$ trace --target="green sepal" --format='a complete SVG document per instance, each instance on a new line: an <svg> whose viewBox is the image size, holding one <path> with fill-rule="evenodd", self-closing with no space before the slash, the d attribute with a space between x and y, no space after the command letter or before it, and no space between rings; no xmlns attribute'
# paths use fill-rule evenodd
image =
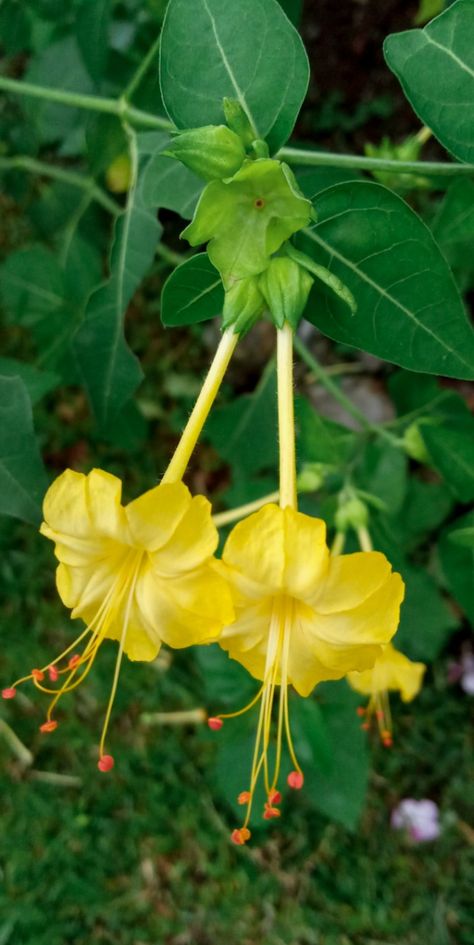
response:
<svg viewBox="0 0 474 945"><path fill-rule="evenodd" d="M314 281L311 275L302 267L292 259L287 256L276 256L271 259L267 268L259 278L259 287L267 304L272 320L277 328L282 328L285 322L289 323L292 328L296 329L304 310Z"/></svg>
<svg viewBox="0 0 474 945"><path fill-rule="evenodd" d="M420 429L421 424L415 422L406 428L402 441L402 445L404 450L409 457L419 462L428 465L432 463Z"/></svg>
<svg viewBox="0 0 474 945"><path fill-rule="evenodd" d="M240 138L244 147L249 148L256 136L254 128L252 126L246 113L238 101L230 98L224 97L223 102L223 110L228 127Z"/></svg>
<svg viewBox="0 0 474 945"><path fill-rule="evenodd" d="M263 312L265 305L265 300L259 288L258 277L248 277L237 282L226 291L223 310L223 330L233 326L235 333L242 334L250 329Z"/></svg>
<svg viewBox="0 0 474 945"><path fill-rule="evenodd" d="M306 493L318 491L324 483L326 475L332 468L326 464L315 462L309 463L304 463L297 477L297 489L298 493Z"/></svg>
<svg viewBox="0 0 474 945"><path fill-rule="evenodd" d="M350 528L356 530L367 526L369 517L367 507L358 497L353 495L342 500L335 514L335 526L337 531L345 532Z"/></svg>
<svg viewBox="0 0 474 945"><path fill-rule="evenodd" d="M240 137L225 125L211 125L185 131L177 134L162 155L177 159L192 171L208 181L219 180L234 175L243 164L245 157L245 150Z"/></svg>
<svg viewBox="0 0 474 945"><path fill-rule="evenodd" d="M352 293L343 282L326 268L316 263L309 257L305 254L295 249L292 244L288 243L286 249L288 256L312 273L317 279L326 285L348 306L354 315L357 310L357 304Z"/></svg>
<svg viewBox="0 0 474 945"><path fill-rule="evenodd" d="M180 235L194 247L210 241L207 249L210 260L220 273L226 290L237 281L261 273L266 269L271 257L291 235L307 225L311 215L311 203L301 194L291 170L283 163L269 158L245 162L241 169L229 180L213 181L206 186L197 205L193 220Z"/></svg>

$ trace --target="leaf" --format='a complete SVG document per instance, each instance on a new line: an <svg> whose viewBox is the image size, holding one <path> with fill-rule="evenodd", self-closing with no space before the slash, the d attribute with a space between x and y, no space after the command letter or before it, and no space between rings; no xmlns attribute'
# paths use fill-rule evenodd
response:
<svg viewBox="0 0 474 945"><path fill-rule="evenodd" d="M447 191L433 224L433 233L445 256L459 280L464 283L466 274L468 287L474 284L474 261L472 251L474 240L474 181L460 179L452 183Z"/></svg>
<svg viewBox="0 0 474 945"><path fill-rule="evenodd" d="M138 385L142 376L140 365L126 344L123 324L127 306L133 294L152 263L161 228L154 212L143 206L137 181L138 175L139 150L135 136L131 132L132 185L129 191L126 209L116 222L110 265L110 278L93 293L88 302L83 323L76 335L74 346L79 364L96 417L102 426L112 422Z"/></svg>
<svg viewBox="0 0 474 945"><path fill-rule="evenodd" d="M163 25L160 64L160 78L163 100L167 113L179 129L220 123L224 120L222 102L224 97L238 100L252 124L256 138L266 139L272 152L277 151L290 135L306 92L309 76L308 62L301 39L275 0L235 0L231 3L224 3L220 0L170 0Z"/></svg>
<svg viewBox="0 0 474 945"><path fill-rule="evenodd" d="M151 206L171 210L177 213L185 219L192 219L199 198L205 183L194 173L176 160L163 156L160 152L167 146L164 144L150 160L144 171L141 186L141 196L145 206ZM166 136L167 144L170 136Z"/></svg>
<svg viewBox="0 0 474 945"><path fill-rule="evenodd" d="M389 442L379 438L368 443L363 454L362 461L358 475L358 484L366 491L378 497L389 511L389 515L395 515L399 512L405 498L408 483L407 478L408 460L403 451Z"/></svg>
<svg viewBox="0 0 474 945"><path fill-rule="evenodd" d="M254 393L241 396L225 406L214 408L206 424L205 435L220 455L225 460L238 472L244 472L248 475L274 466L278 459L276 396L276 378L274 365L272 361L266 368Z"/></svg>
<svg viewBox="0 0 474 945"><path fill-rule="evenodd" d="M323 766L315 767L310 763L305 769L305 796L310 804L331 819L342 824L350 830L355 828L363 807L368 783L369 765L366 738L360 728L360 722L356 713L358 699L355 693L351 691L345 681L320 684L317 688L321 715L331 752L332 763L326 770Z"/></svg>
<svg viewBox="0 0 474 945"><path fill-rule="evenodd" d="M402 569L402 574L405 584L405 597L401 610L400 624L395 639L395 645L403 650L411 659L429 661L437 657L451 634L458 626L458 622L451 611L432 577L424 570L405 564Z"/></svg>
<svg viewBox="0 0 474 945"><path fill-rule="evenodd" d="M473 549L474 547L474 525L468 526L470 527L461 528L451 532L449 537L452 542L466 548Z"/></svg>
<svg viewBox="0 0 474 945"><path fill-rule="evenodd" d="M300 22L303 10L303 0L279 0L281 6L292 23L297 27Z"/></svg>
<svg viewBox="0 0 474 945"><path fill-rule="evenodd" d="M196 647L194 653L203 678L210 715L223 709L232 711L239 708L252 699L258 689L258 683L238 662L232 659L222 650L220 646L212 644L208 646Z"/></svg>
<svg viewBox="0 0 474 945"><path fill-rule="evenodd" d="M467 514L453 521L442 536L438 549L440 563L450 591L465 612L474 627L474 596L472 592L474 568L474 547L464 547L456 543L454 536L461 531L474 529L474 510Z"/></svg>
<svg viewBox="0 0 474 945"><path fill-rule="evenodd" d="M32 365L12 358L0 357L0 374L3 378L8 377L17 377L21 379L27 391L31 404L33 405L49 392L58 386L60 379L58 375L48 371L43 371L38 369Z"/></svg>
<svg viewBox="0 0 474 945"><path fill-rule="evenodd" d="M34 84L76 92L90 94L94 91L93 83L83 63L75 38L70 35L51 44L35 59L25 75L25 80ZM24 110L43 144L47 144L64 139L84 121L84 114L79 110L68 106L37 99L25 99ZM78 153L82 151L82 142L77 138L76 145L68 153Z"/></svg>
<svg viewBox="0 0 474 945"><path fill-rule="evenodd" d="M196 255L176 268L167 280L163 288L161 304L161 320L166 327L180 326L198 323L222 314L224 299L224 291L219 274L210 261L206 253Z"/></svg>
<svg viewBox="0 0 474 945"><path fill-rule="evenodd" d="M330 166L306 167L297 167L293 166L297 182L303 193L307 198L313 201L320 192L328 188L337 184L361 179L361 175L358 171L332 167Z"/></svg>
<svg viewBox="0 0 474 945"><path fill-rule="evenodd" d="M448 150L461 161L470 162L474 160L474 111L472 105L474 97L474 6L471 0L458 0L423 29L412 30L388 36L384 44L384 54L388 65L398 78L407 97L421 121L429 127Z"/></svg>
<svg viewBox="0 0 474 945"><path fill-rule="evenodd" d="M35 246L11 254L0 268L0 290L2 301L13 323L30 326L64 306L64 278L55 256L48 250L40 246Z"/></svg>
<svg viewBox="0 0 474 945"><path fill-rule="evenodd" d="M318 414L307 400L301 397L296 399L295 406L295 412L297 427L297 441L298 457L301 462L318 462L338 466L345 462L355 441L355 436L352 431Z"/></svg>
<svg viewBox="0 0 474 945"><path fill-rule="evenodd" d="M314 201L319 221L300 238L303 250L331 270L351 289L358 305L357 313L353 316L338 299L319 286L313 289L305 316L332 339L361 349L412 370L468 379L474 378L474 333L468 323L451 272L426 226L402 199L379 184L364 182L337 185L321 193Z"/></svg>
<svg viewBox="0 0 474 945"><path fill-rule="evenodd" d="M112 6L111 0L82 0L76 12L76 37L83 60L92 79L98 84L104 73L106 65L109 45L108 40L108 29Z"/></svg>
<svg viewBox="0 0 474 945"><path fill-rule="evenodd" d="M327 773L333 769L334 762L331 742L320 705L311 698L304 699L299 698L292 701L291 708L291 724L292 736L298 760L305 770L310 766Z"/></svg>
<svg viewBox="0 0 474 945"><path fill-rule="evenodd" d="M467 409L464 419L449 424L437 425L427 423L420 426L420 432L433 464L461 502L469 503L474 497L474 419Z"/></svg>
<svg viewBox="0 0 474 945"><path fill-rule="evenodd" d="M2 433L0 444L0 514L11 516L35 524L40 521L40 501L47 484L46 476L34 433L31 405L27 390L20 377L0 377L0 426Z"/></svg>

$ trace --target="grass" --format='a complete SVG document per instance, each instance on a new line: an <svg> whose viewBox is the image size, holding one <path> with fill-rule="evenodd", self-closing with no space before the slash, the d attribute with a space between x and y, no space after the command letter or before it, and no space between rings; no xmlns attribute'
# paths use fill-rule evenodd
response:
<svg viewBox="0 0 474 945"><path fill-rule="evenodd" d="M468 826L469 740L466 696L446 683L446 662L438 663L416 705L396 711L397 742L392 753L374 747L374 769L365 813L355 834L306 808L303 794L296 796L290 811L259 843L240 850L227 840L234 817L213 784L213 745L195 728L148 728L139 718L144 711L187 708L203 703L203 683L190 655L179 655L165 673L155 666L125 665L111 733L118 766L108 778L96 772L94 752L116 648L104 647L89 684L64 702L62 727L46 740L37 733L42 711L41 698L25 690L25 697L3 707L2 715L34 754L33 770L23 767L4 740L0 743L2 814L0 918L0 945L143 945L212 945L225 941L227 945L421 945L471 945L474 932L467 879L473 864L473 833ZM28 528L4 529L1 569L6 601L2 609L2 676L6 682L68 640L71 629L53 590L51 549ZM388 828L390 808L403 796L432 797L440 804L444 831L437 842L415 846Z"/></svg>

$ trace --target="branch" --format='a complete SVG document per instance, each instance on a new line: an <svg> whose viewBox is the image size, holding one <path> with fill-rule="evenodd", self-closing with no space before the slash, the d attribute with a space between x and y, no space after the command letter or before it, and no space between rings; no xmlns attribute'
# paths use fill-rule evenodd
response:
<svg viewBox="0 0 474 945"><path fill-rule="evenodd" d="M287 147L283 147L275 156L291 165L310 166L327 166L370 171L386 171L400 173L435 176L452 176L459 175L474 176L474 164L463 164L452 162L405 161L346 154L340 154Z"/></svg>
<svg viewBox="0 0 474 945"><path fill-rule="evenodd" d="M8 158L0 157L0 170L21 170L52 178L82 189L109 212L114 215L122 213L123 208L95 183L93 179L55 165L46 163L27 156L15 156Z"/></svg>

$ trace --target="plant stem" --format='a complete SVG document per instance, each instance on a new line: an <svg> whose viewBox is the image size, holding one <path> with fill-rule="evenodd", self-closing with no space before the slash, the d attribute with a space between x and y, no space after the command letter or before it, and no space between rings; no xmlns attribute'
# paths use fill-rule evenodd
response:
<svg viewBox="0 0 474 945"><path fill-rule="evenodd" d="M232 329L227 329L222 336L220 343L208 373L174 454L162 478L162 483L171 483L180 481L184 474L190 458L216 396L239 338L239 334L234 333Z"/></svg>
<svg viewBox="0 0 474 945"><path fill-rule="evenodd" d="M200 724L206 721L207 717L207 711L203 708L197 708L172 712L165 712L145 713L141 714L140 719L142 723L149 726L154 725L168 725L177 726L193 724Z"/></svg>
<svg viewBox="0 0 474 945"><path fill-rule="evenodd" d="M221 527L243 518L262 508L266 504L278 502L279 498L279 491L277 490L252 502L247 503L243 505L233 509L219 513L213 516L213 521L216 527Z"/></svg>
<svg viewBox="0 0 474 945"><path fill-rule="evenodd" d="M438 176L474 176L474 164L447 162L401 161L397 160L284 147L277 153L276 158L285 161L290 164L304 166L328 166L355 169ZM174 125L167 118L143 111L130 105L123 96L119 99L107 98L46 87L5 77L0 77L0 90L56 102L73 107L113 114L138 127L161 129L167 131L174 131ZM137 88L135 82L132 78L132 92ZM130 96L130 85L126 93ZM152 58L153 46L149 54Z"/></svg>
<svg viewBox="0 0 474 945"><path fill-rule="evenodd" d="M125 101L129 101L131 99L151 65L155 56L158 54L160 41L160 33L146 55L141 61L136 71L121 96Z"/></svg>
<svg viewBox="0 0 474 945"><path fill-rule="evenodd" d="M0 156L0 170L19 170L49 177L84 190L93 199L111 214L116 215L122 213L122 207L97 185L93 179L53 164L49 164L30 157L21 155L8 158Z"/></svg>
<svg viewBox="0 0 474 945"><path fill-rule="evenodd" d="M280 507L297 509L296 474L295 436L294 409L293 368L293 330L287 322L282 329L277 329L277 373L278 407L279 451L279 463Z"/></svg>
<svg viewBox="0 0 474 945"><path fill-rule="evenodd" d="M130 105L123 99L114 99L79 93L46 87L5 77L0 77L0 90L8 91L13 93L47 100L73 107L116 115L134 125L151 128L158 128L168 131L174 127L168 119L142 111Z"/></svg>
<svg viewBox="0 0 474 945"><path fill-rule="evenodd" d="M387 431L382 427L376 424L372 424L359 409L342 391L338 385L326 372L323 366L318 362L316 358L307 348L303 341L295 335L294 344L295 349L303 361L309 368L316 378L334 398L352 417L358 421L363 429L380 436L398 447L398 439Z"/></svg>
<svg viewBox="0 0 474 945"><path fill-rule="evenodd" d="M0 734L2 734L12 751L23 766L28 767L33 763L33 755L30 751L21 741L13 730L4 719L0 719Z"/></svg>
<svg viewBox="0 0 474 945"><path fill-rule="evenodd" d="M287 162L288 164L306 166L327 166L370 171L387 171L399 173L418 174L437 176L446 176L463 175L474 176L474 164L464 164L452 162L443 162L405 161L347 154L336 154L332 152L325 152L285 147L277 153L276 157Z"/></svg>
<svg viewBox="0 0 474 945"><path fill-rule="evenodd" d="M370 535L367 528L364 526L362 526L357 529L357 534L359 543L362 551L368 552L373 551L373 546Z"/></svg>

